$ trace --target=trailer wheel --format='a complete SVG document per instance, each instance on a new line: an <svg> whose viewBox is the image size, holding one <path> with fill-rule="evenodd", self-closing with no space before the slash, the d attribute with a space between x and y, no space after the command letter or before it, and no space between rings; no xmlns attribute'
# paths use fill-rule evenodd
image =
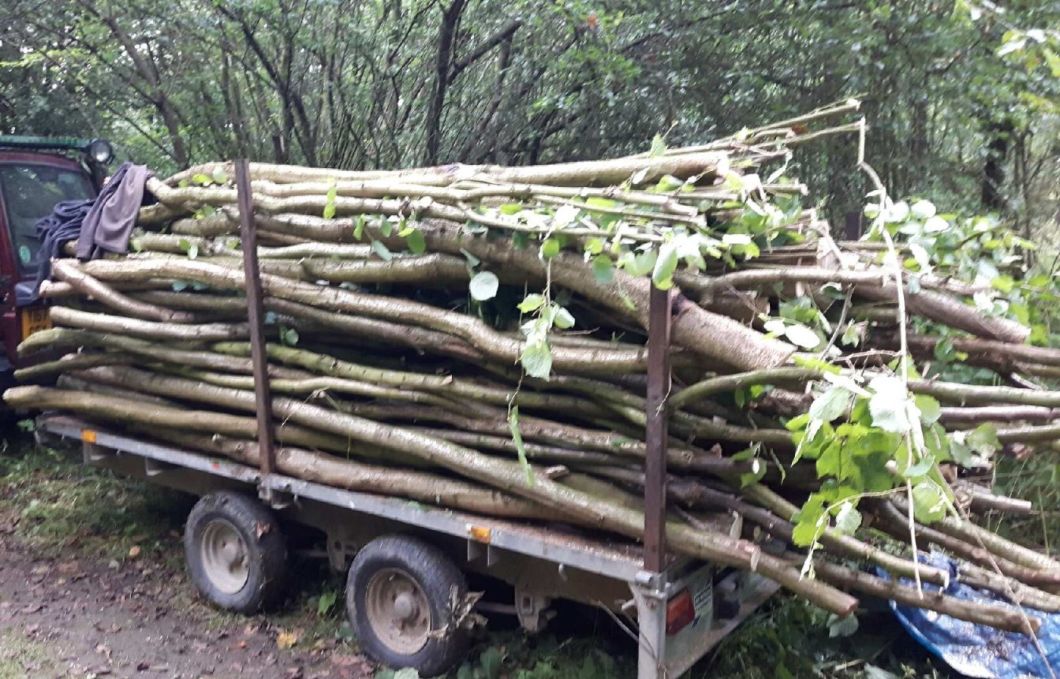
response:
<svg viewBox="0 0 1060 679"><path fill-rule="evenodd" d="M287 561L285 540L272 513L256 499L231 491L220 491L201 497L188 516L184 538L185 556L192 581L203 596L218 607L242 613L253 613L275 602L282 590Z"/></svg>
<svg viewBox="0 0 1060 679"><path fill-rule="evenodd" d="M404 536L385 536L371 542L359 551L350 568L346 590L347 613L363 649L377 661L394 668L412 667L422 676L433 677L452 669L462 660L467 648L468 634L460 619L467 592L466 580L461 572L441 550L416 538Z"/></svg>

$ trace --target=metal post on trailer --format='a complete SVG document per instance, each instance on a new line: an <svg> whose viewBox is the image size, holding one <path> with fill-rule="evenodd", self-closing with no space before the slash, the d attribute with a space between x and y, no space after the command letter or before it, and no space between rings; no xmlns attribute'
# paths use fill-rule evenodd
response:
<svg viewBox="0 0 1060 679"><path fill-rule="evenodd" d="M666 550L665 527L667 499L666 469L668 426L666 403L671 387L670 361L669 356L673 298L670 290L660 290L651 285L649 301L648 353L646 407L646 446L644 500L643 579L633 588L638 610L639 637L638 679L654 679L665 676L666 612Z"/></svg>
<svg viewBox="0 0 1060 679"><path fill-rule="evenodd" d="M668 415L666 411L666 403L671 387L670 361L669 357L672 308L672 295L670 290L659 290L652 284L649 301L648 354L646 408L646 429L644 561L645 570L656 573L662 572L665 567L666 467L668 428Z"/></svg>
<svg viewBox="0 0 1060 679"><path fill-rule="evenodd" d="M273 503L272 490L267 481L269 475L275 472L275 454L271 392L268 375L266 343L264 329L264 316L263 295L257 253L256 233L253 215L253 206L248 162L244 157L235 161L235 167L246 294L257 417L257 436L259 451L259 461L262 480L259 486L259 495L265 502Z"/></svg>

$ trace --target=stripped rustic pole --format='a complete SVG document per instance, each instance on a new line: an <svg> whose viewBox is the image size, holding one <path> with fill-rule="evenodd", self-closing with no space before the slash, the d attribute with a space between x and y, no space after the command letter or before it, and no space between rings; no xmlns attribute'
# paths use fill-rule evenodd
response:
<svg viewBox="0 0 1060 679"><path fill-rule="evenodd" d="M652 285L649 299L648 376L646 406L646 433L645 496L644 567L646 571L659 572L664 570L666 548L665 539L666 499L666 466L668 419L665 409L671 382L669 358L672 302L671 292L658 289Z"/></svg>
<svg viewBox="0 0 1060 679"><path fill-rule="evenodd" d="M252 363L257 411L257 436L260 454L259 459L260 468L263 478L273 473L276 468L273 424L271 416L272 404L267 368L268 357L265 345L263 295L257 253L256 235L254 225L252 198L249 180L248 161L244 158L235 161L235 169L240 219L240 224ZM271 501L271 489L264 485L259 488L260 495L267 501Z"/></svg>

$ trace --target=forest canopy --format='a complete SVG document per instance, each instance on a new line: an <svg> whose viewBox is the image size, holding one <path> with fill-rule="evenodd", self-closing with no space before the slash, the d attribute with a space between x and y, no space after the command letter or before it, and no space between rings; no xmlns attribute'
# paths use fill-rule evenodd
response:
<svg viewBox="0 0 1060 679"><path fill-rule="evenodd" d="M0 11L0 132L108 136L123 154L164 173L206 160L247 155L256 160L343 168L385 168L449 162L523 164L615 156L647 149L656 135L670 146L702 141L857 96L871 125L868 154L893 196L915 194L974 212L1000 212L1014 217L1025 234L1055 218L1060 60L1057 4L1026 0L999 6L984 0L816 1L739 0L719 3L453 0L180 0L163 4L145 0L9 0ZM835 229L862 206L866 189L848 139L811 144L799 157L799 173L823 199Z"/></svg>

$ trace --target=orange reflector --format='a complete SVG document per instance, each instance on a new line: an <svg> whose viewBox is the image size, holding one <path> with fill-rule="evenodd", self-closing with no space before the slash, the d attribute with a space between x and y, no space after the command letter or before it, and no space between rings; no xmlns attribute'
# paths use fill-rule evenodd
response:
<svg viewBox="0 0 1060 679"><path fill-rule="evenodd" d="M489 544L491 540L491 529L487 527L471 525L469 528L469 533L471 537L477 541Z"/></svg>
<svg viewBox="0 0 1060 679"><path fill-rule="evenodd" d="M97 439L97 432L93 430L89 429L81 429L81 437L82 441L92 444L96 443Z"/></svg>
<svg viewBox="0 0 1060 679"><path fill-rule="evenodd" d="M666 633L671 636L678 633L695 619L695 610L692 597L687 587L669 600L667 604L666 623Z"/></svg>

